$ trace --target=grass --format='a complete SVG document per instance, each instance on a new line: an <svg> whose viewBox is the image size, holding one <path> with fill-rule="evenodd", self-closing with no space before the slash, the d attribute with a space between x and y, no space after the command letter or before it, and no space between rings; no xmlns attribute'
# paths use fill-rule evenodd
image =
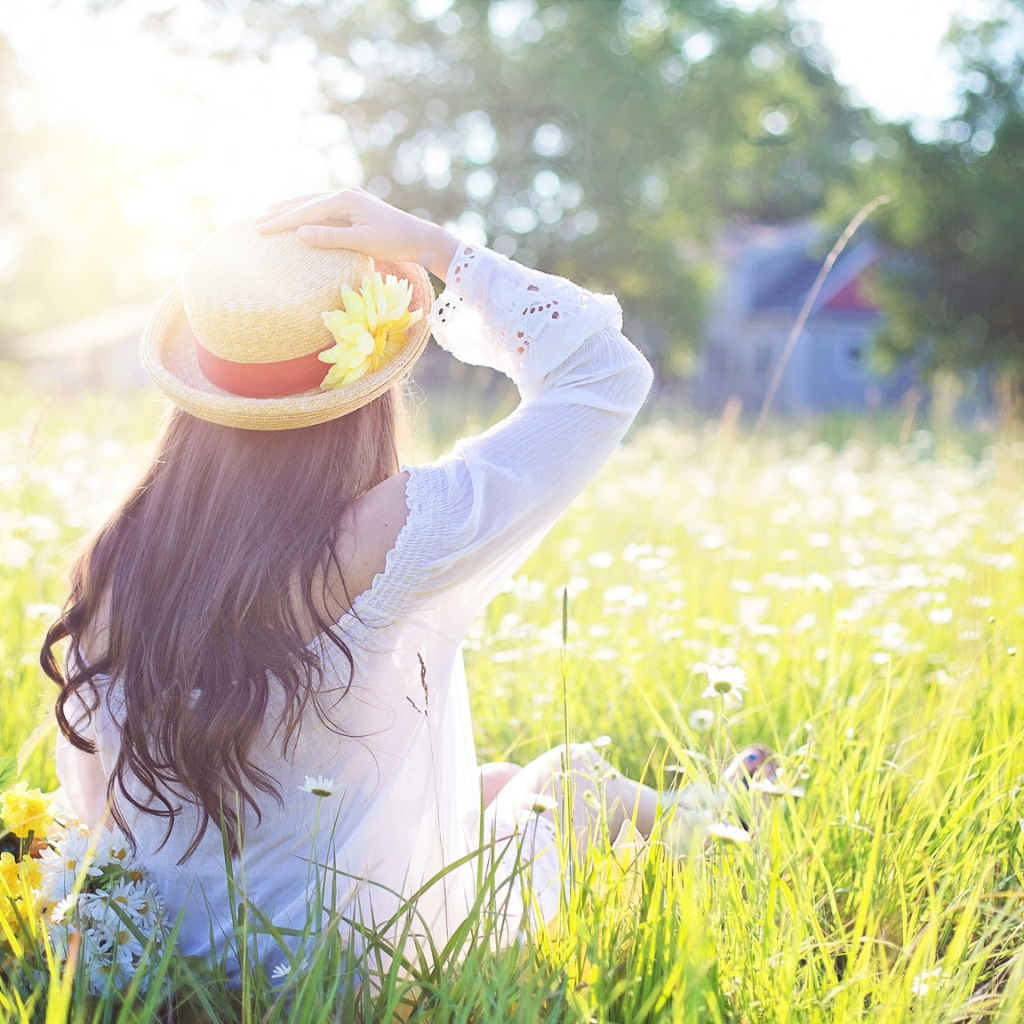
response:
<svg viewBox="0 0 1024 1024"><path fill-rule="evenodd" d="M947 425L931 432L858 422L772 432L755 440L728 422L686 427L654 420L638 430L474 626L465 644L479 756L523 760L564 741L610 735L608 755L619 768L661 786L673 773L685 781L741 744L760 738L782 751L787 777L804 785L807 797L773 804L749 845L720 844L687 860L675 860L656 842L624 867L603 849L578 873L558 928L495 954L484 926L469 926L433 964L427 956L408 979L390 975L355 995L341 944L324 941L303 971L276 989L255 967L240 989L227 988L210 968L169 957L160 969L175 999L161 1008L162 987L95 1000L64 986L59 964L33 987L0 971L0 1021L316 1021L389 1018L395 1011L431 1022L509 1021L836 1022L1016 1022L1024 1018L1024 802L1018 791L1024 781L1024 629L1024 445L1013 436L959 435ZM62 593L62 577L77 539L99 520L144 463L159 404L149 396L115 402L96 396L43 404L11 385L0 401L0 756L23 751L22 778L52 788L48 736L31 745L53 695L35 664L39 638ZM750 679L747 700L706 732L694 712L714 705L701 697L707 664L739 664ZM564 652L561 595L569 593Z"/></svg>

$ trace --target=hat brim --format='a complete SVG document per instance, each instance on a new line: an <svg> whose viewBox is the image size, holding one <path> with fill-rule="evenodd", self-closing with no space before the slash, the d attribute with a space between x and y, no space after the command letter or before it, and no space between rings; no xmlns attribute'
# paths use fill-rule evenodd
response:
<svg viewBox="0 0 1024 1024"><path fill-rule="evenodd" d="M423 310L423 317L408 330L406 344L385 366L348 385L331 389L315 389L286 397L252 398L237 396L214 385L201 372L196 351L196 341L185 312L180 285L174 287L160 302L145 329L141 347L143 365L158 388L178 407L200 419L230 427L255 430L292 429L315 425L350 413L382 395L409 372L429 340L433 293L426 271L417 264L375 261L375 269L382 274L393 273L408 280L414 290L410 308ZM324 364L325 377L330 366Z"/></svg>

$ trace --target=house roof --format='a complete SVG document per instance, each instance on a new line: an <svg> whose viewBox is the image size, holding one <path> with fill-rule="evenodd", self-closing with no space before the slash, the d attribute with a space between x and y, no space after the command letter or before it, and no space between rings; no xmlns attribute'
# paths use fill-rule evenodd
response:
<svg viewBox="0 0 1024 1024"><path fill-rule="evenodd" d="M776 252L754 269L754 285L748 313L799 313L823 264L823 257L812 257L802 249ZM878 257L877 247L870 241L860 245L848 247L838 257L823 287L815 307L815 314L826 312L834 314L878 314L880 309L867 297L861 283L862 275Z"/></svg>
<svg viewBox="0 0 1024 1024"><path fill-rule="evenodd" d="M879 308L867 294L864 287L864 276L863 272L851 280L831 296L823 305L823 309L829 311L842 311L872 313L879 313Z"/></svg>

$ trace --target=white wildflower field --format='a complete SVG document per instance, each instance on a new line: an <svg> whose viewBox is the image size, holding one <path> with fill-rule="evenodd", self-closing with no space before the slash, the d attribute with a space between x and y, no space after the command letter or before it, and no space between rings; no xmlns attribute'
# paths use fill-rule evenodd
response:
<svg viewBox="0 0 1024 1024"><path fill-rule="evenodd" d="M888 431L775 427L759 438L714 422L694 427L655 420L639 426L472 629L465 646L480 760L526 760L567 740L592 741L616 767L659 788L715 781L726 757L755 741L779 751L779 777L752 792L749 804L720 807L706 842L684 855L672 843L671 814L648 843L635 835L607 836L573 870L559 922L495 952L484 920L469 922L443 951L376 978L326 934L307 961L265 975L252 964L233 988L211 967L175 957L171 922L155 932L159 897L129 873L111 882L122 901L112 909L89 894L112 939L68 897L46 909L35 892L48 877L70 882L66 850L83 840L71 831L35 860L10 821L0 888L0 1021L325 1021L374 1020L572 1022L1018 1022L1024 1017L1024 436ZM101 521L144 466L160 413L154 397L33 401L17 387L4 388L0 400L0 741L5 787L56 788L51 759L53 686L38 669L38 646L63 597L64 575L81 536ZM331 801L345 780L309 778L301 799Z"/></svg>

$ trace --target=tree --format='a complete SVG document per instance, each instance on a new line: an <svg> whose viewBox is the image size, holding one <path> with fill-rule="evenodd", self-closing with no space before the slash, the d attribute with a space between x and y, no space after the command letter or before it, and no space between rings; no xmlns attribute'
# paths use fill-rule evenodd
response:
<svg viewBox="0 0 1024 1024"><path fill-rule="evenodd" d="M849 146L870 127L846 103L811 35L792 22L784 6L744 13L720 0L595 0L555 3L526 0L254 0L244 7L228 0L206 0L210 18L245 19L247 47L262 54L285 44L307 49L323 83L324 113L336 120L342 143L358 150L364 186L398 204L486 234L493 246L521 260L618 294L631 318L631 331L670 358L694 348L700 338L703 300L711 283L709 247L726 221L737 216L772 219L806 214L821 206L828 181L848 176ZM175 32L173 9L156 19L164 31Z"/></svg>
<svg viewBox="0 0 1024 1024"><path fill-rule="evenodd" d="M980 367L1013 373L1019 384L1024 378L1024 47L1024 0L990 3L991 18L979 23L959 23L950 34L962 61L961 111L942 126L937 140L920 141L907 127L885 129L893 159L876 159L866 168L861 188L866 191L890 191L896 201L877 221L877 231L896 253L876 285L887 318L879 342L888 360L925 356L933 369Z"/></svg>

